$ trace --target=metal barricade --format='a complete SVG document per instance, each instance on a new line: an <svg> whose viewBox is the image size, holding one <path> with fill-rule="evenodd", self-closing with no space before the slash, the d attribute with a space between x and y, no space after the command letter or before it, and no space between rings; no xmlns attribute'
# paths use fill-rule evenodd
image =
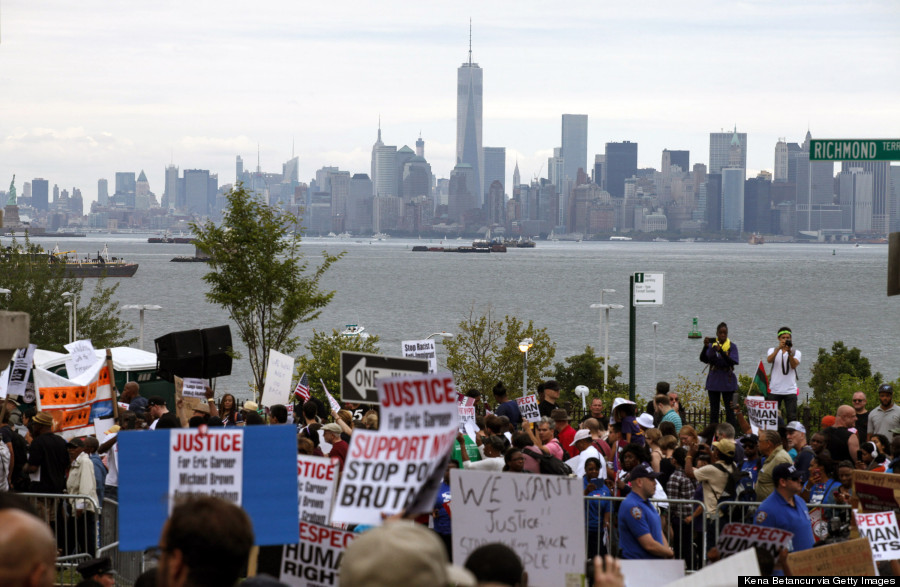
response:
<svg viewBox="0 0 900 587"><path fill-rule="evenodd" d="M817 504L807 503L807 507L810 511L813 524L813 531L817 541L826 540L834 537L837 532L844 532L843 527L849 534L849 529L852 506L848 504ZM762 502L722 502L717 505L718 515L715 526L715 543L717 543L722 528L729 523L735 522L751 524L755 523L755 512Z"/></svg>
<svg viewBox="0 0 900 587"><path fill-rule="evenodd" d="M675 557L685 561L686 572L691 573L701 569L707 563L708 539L713 527L703 502L695 500L666 499L650 499L660 512L663 532L675 552ZM606 552L619 557L618 522L618 514L619 504L626 498L606 496L584 496L585 506L594 501L598 502L598 506L602 511L604 502L609 502L610 521L609 526L605 526ZM698 520L685 522L674 511L678 505L690 506L690 511L699 513ZM596 552L588 552L589 556L603 553L603 539L597 541ZM586 524L585 531L585 544L590 548L591 541L589 531ZM601 517L600 524L604 522Z"/></svg>
<svg viewBox="0 0 900 587"><path fill-rule="evenodd" d="M116 582L117 586L131 587L144 571L144 553L140 551L122 551L118 549L119 544L118 533L118 502L106 497L103 507L103 514L101 518L101 546L99 556L108 556L112 559L113 565L117 572Z"/></svg>

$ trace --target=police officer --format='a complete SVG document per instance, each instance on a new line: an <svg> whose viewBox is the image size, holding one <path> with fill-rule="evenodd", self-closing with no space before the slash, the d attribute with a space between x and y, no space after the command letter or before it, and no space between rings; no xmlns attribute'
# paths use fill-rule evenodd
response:
<svg viewBox="0 0 900 587"><path fill-rule="evenodd" d="M674 553L662 531L660 513L649 500L656 492L656 479L660 476L646 463L640 463L632 469L628 477L631 484L631 491L622 503L618 518L619 537L623 559L650 559L673 558Z"/></svg>
<svg viewBox="0 0 900 587"><path fill-rule="evenodd" d="M782 529L793 533L791 552L796 552L812 548L815 543L808 509L806 504L800 496L802 489L802 473L795 465L782 463L775 467L772 474L773 481L776 487L774 492L762 502L757 511L755 521L757 525Z"/></svg>

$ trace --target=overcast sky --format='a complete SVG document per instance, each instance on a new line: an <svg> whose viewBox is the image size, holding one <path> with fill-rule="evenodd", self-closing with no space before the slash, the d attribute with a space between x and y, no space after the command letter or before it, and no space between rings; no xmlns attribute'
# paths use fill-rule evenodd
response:
<svg viewBox="0 0 900 587"><path fill-rule="evenodd" d="M816 138L900 138L900 1L791 0L646 2L578 1L554 5L536 2L349 2L193 0L63 1L5 0L0 15L0 189L6 189L14 172L20 194L23 182L40 176L63 188L80 187L86 201L96 199L97 178L109 178L112 192L115 171L146 171L151 189L161 198L166 164L217 171L220 185L234 181L234 156L255 168L258 144L262 170L279 172L295 146L303 182L325 164L367 174L380 114L385 144L412 146L421 131L435 176L448 177L455 157L456 69L467 58L469 17L473 22L473 58L484 70L484 145L507 148L507 186L517 159L524 180L546 173L546 161L560 141L561 113L589 114L589 166L608 140L639 142L639 165L659 168L662 148L691 150L691 163L708 161L708 133L734 127L748 134L748 174L773 167L774 146L779 137L801 143L808 126Z"/></svg>

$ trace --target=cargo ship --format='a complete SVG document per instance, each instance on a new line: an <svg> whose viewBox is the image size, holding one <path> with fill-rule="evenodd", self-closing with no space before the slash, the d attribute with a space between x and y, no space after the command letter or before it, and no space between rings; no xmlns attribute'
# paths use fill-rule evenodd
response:
<svg viewBox="0 0 900 587"><path fill-rule="evenodd" d="M133 277L138 268L138 264L126 262L120 258L110 256L107 245L99 252L95 258L86 257L82 259L78 258L76 251L60 251L57 245L48 257L51 265L59 264L63 265L65 277L82 278L123 277ZM73 257L69 257L69 253L74 253Z"/></svg>

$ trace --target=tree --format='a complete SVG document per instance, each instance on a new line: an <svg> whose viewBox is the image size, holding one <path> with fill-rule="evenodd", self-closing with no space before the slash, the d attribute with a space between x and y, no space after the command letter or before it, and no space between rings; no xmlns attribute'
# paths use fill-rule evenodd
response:
<svg viewBox="0 0 900 587"><path fill-rule="evenodd" d="M466 317L459 323L457 336L443 341L447 352L446 367L453 373L457 387L462 392L473 388L487 394L498 382L502 382L513 397L521 396L523 368L523 353L518 350L518 343L525 338L533 339L533 345L528 353L528 390L533 392L541 380L549 374L556 347L544 328L536 328L531 320L526 323L514 317L506 316L501 320L496 320L490 305L484 314L476 317L474 305Z"/></svg>
<svg viewBox="0 0 900 587"><path fill-rule="evenodd" d="M860 349L855 347L848 349L842 341L835 341L830 353L823 348L819 348L817 358L811 369L812 376L809 385L812 390L815 405L827 413L835 413L837 407L843 404L851 405L852 394L858 390L866 393L869 406L877 404L877 389L883 378L881 372L872 373L869 360L862 355Z"/></svg>
<svg viewBox="0 0 900 587"><path fill-rule="evenodd" d="M237 327L240 338L247 347L253 378L252 386L257 397L264 387L266 362L270 349L291 355L299 345L299 337L293 333L299 325L315 319L334 296L334 291L323 291L320 287L320 280L329 267L344 255L330 255L324 252L321 264L312 271L300 250L301 234L292 230L299 222L294 215L260 202L240 184L227 194L228 205L221 226L209 221L203 225L192 223L197 248L210 256L209 271L204 277L210 288L206 299L226 309Z"/></svg>
<svg viewBox="0 0 900 587"><path fill-rule="evenodd" d="M310 355L305 354L298 359L296 371L298 381L304 372L309 377L310 393L328 406L328 401L321 387L320 379L324 382L329 391L335 398L339 398L340 384L340 359L341 351L350 351L375 354L379 354L378 343L378 336L371 336L367 338L342 336L334 329L331 334L313 330L313 336L305 345Z"/></svg>
<svg viewBox="0 0 900 587"><path fill-rule="evenodd" d="M30 341L42 349L66 353L64 347L69 341L69 308L64 306L68 299L62 295L67 292L75 295L78 301L77 316L78 332L76 338L90 339L95 348L103 348L128 345L138 340L127 336L132 327L129 323L121 318L119 306L112 300L119 283L107 286L103 278L96 280L92 292L84 292L84 278L65 277L62 264L51 264L45 251L26 236L24 244L15 241L0 254L0 287L11 290L9 295L0 295L0 309L30 313Z"/></svg>
<svg viewBox="0 0 900 587"><path fill-rule="evenodd" d="M574 393L575 386L584 385L588 387L590 392L590 397L602 397L605 406L611 406L614 398L620 395L627 395L627 386L615 380L623 374L617 365L610 365L608 369L608 387L604 390L603 381L603 369L604 357L597 356L593 348L587 345L583 353L565 358L564 363L558 362L554 364L554 377L560 385L562 391L560 400L562 403L571 402L575 405L581 405L581 398Z"/></svg>

